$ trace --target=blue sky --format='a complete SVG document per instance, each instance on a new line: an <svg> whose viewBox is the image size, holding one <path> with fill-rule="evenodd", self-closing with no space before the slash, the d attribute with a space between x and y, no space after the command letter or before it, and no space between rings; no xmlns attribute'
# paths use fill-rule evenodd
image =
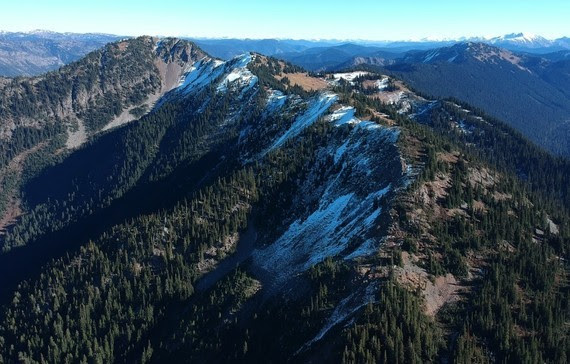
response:
<svg viewBox="0 0 570 364"><path fill-rule="evenodd" d="M209 0L193 1L97 0L61 0L39 1L21 0L11 1L3 0L0 4L0 30L21 31L42 29L66 32L101 32L125 35L155 35L246 38L345 39L388 40L420 39L425 37L452 38L463 36L495 36L513 32L524 32L538 34L550 38L570 35L570 0L494 0L465 1L453 0L389 0L343 0L282 0L278 1L264 0Z"/></svg>

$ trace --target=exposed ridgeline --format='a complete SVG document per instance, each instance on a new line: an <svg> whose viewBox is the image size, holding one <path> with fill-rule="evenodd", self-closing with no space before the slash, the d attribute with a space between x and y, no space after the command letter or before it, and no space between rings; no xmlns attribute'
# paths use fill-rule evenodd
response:
<svg viewBox="0 0 570 364"><path fill-rule="evenodd" d="M67 130L70 136L67 142L67 147L77 147L90 136L104 128L119 124L133 119L152 107L157 99L177 85L182 75L197 61L207 56L191 42L174 39L161 40L149 37L141 37L108 44L101 49L90 53L85 57L58 70L37 77L25 78L1 79L0 84L1 95L0 104L0 137L9 144L12 136L22 133L32 134L39 133L43 128L57 128L61 131Z"/></svg>
<svg viewBox="0 0 570 364"><path fill-rule="evenodd" d="M472 42L463 42L451 45L424 50L414 50L404 53L394 54L374 48L345 45L337 47L314 48L291 54L285 53L277 56L313 71L324 71L333 72L355 68L370 69L388 74L405 81L417 91L437 97L447 98L452 97L466 102L507 123L524 134L529 139L553 153L570 157L570 62L563 52L545 55L517 52L487 44Z"/></svg>
<svg viewBox="0 0 570 364"><path fill-rule="evenodd" d="M325 80L313 78L293 66L258 55L245 55L226 62L209 59L200 60L185 74L183 82L154 111L135 122L98 137L54 167L49 168L26 186L26 201L34 207L7 235L5 248L12 248L11 255L21 251L45 251L58 242L49 239L52 230L79 227L99 226L102 218L109 227L91 245L83 245L90 236L85 230L82 235L59 235L64 239L78 239L69 243L83 246L79 252L73 252L73 269L66 257L58 260L45 278L60 269L66 269L56 291L69 293L76 284L81 292L68 302L91 300L89 277L95 278L95 285L106 292L89 305L89 316L102 310L110 314L85 331L86 335L69 346L34 324L31 316L23 317L19 306L7 313L1 336L6 337L2 353L10 361L20 353L34 360L81 360L84 356L106 361L140 359L141 340L160 324L194 311L192 302L196 280L236 249L240 231L249 223L254 223L259 237L252 255L251 270L257 272L256 280L248 279L247 284L261 280L267 298L279 297L318 263L336 256L353 263L357 258L373 255L387 232L390 201L409 181L396 144L399 130L355 117L355 109L338 103L338 96L327 90L307 91L302 84L329 88ZM378 285L360 278L337 295L347 301L334 313L305 333L319 339L338 323L349 319L374 296ZM48 302L50 320L62 315L62 332L74 332L86 323L78 318L84 304L65 305L73 310L63 314L60 298L55 306ZM43 332L22 346L12 347L15 330ZM25 287L35 291L52 279L31 282ZM139 326L128 311L145 312ZM108 343L98 348L93 345L95 336ZM20 291L17 296L36 297L36 293ZM244 294L252 296L258 289L245 287ZM258 211L263 218L255 222L251 211ZM124 300L117 299L128 291L136 294ZM163 356L179 354L175 346ZM116 217L109 210L129 213ZM49 288L40 300L50 299ZM125 324L131 335L119 328ZM179 329L174 322L171 333Z"/></svg>
<svg viewBox="0 0 570 364"><path fill-rule="evenodd" d="M569 175L564 161L554 159L496 120L475 114L465 106L426 99L408 90L401 82L379 74L351 73L315 77L289 64L256 54L246 54L226 62L204 57L187 70L180 85L159 102L154 111L131 123L97 137L27 183L23 195L32 208L5 237L6 253L0 255L0 275L8 298L0 313L0 358L7 362L181 362L401 362L565 362L569 352L567 259L570 233L565 205ZM239 267L223 265L238 255ZM28 279L12 279L23 268Z"/></svg>

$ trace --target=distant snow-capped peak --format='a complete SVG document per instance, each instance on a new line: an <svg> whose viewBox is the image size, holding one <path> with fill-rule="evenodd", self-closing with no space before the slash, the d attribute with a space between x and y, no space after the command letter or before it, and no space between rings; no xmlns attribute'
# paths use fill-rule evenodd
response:
<svg viewBox="0 0 570 364"><path fill-rule="evenodd" d="M490 43L494 44L509 43L507 44L519 45L529 47L545 47L549 46L554 42L551 40L549 40L541 36L529 33L512 33L501 36L492 38L488 40Z"/></svg>

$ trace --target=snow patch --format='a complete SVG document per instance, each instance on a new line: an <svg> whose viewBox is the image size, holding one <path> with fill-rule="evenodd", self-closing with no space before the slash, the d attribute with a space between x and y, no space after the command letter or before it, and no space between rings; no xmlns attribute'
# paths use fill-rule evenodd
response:
<svg viewBox="0 0 570 364"><path fill-rule="evenodd" d="M272 145L264 154L279 147L284 144L287 140L298 136L306 128L311 125L331 107L334 102L338 99L337 95L330 93L325 93L320 95L315 99L311 101L307 110L295 120L289 129L279 138Z"/></svg>
<svg viewBox="0 0 570 364"><path fill-rule="evenodd" d="M385 77L380 80L377 80L375 84L375 85L378 89L378 90L382 91L386 89L388 87L389 83L389 79L386 77Z"/></svg>
<svg viewBox="0 0 570 364"><path fill-rule="evenodd" d="M272 90L268 97L266 107L266 111L270 112L274 112L282 108L287 100L287 96L282 93L281 91L277 90Z"/></svg>
<svg viewBox="0 0 570 364"><path fill-rule="evenodd" d="M431 60L439 55L439 50L435 49L437 50L432 51L426 55L426 56L423 61L423 63L427 63L431 61Z"/></svg>
<svg viewBox="0 0 570 364"><path fill-rule="evenodd" d="M337 110L332 113L328 118L329 121L334 122L337 127L344 124L352 124L360 122L355 116L355 108L348 106L343 106Z"/></svg>
<svg viewBox="0 0 570 364"><path fill-rule="evenodd" d="M250 72L247 66L252 61L252 57L249 53L237 57L228 63L228 65L231 70L221 81L216 89L219 92L227 91L228 87L235 86L243 88L242 93L246 92L254 86L257 81L257 77Z"/></svg>
<svg viewBox="0 0 570 364"><path fill-rule="evenodd" d="M469 125L466 124L465 120L460 120L457 122L457 126L463 134L472 134L474 129L473 126Z"/></svg>
<svg viewBox="0 0 570 364"><path fill-rule="evenodd" d="M210 84L217 78L223 74L224 70L224 62L219 62L215 60L208 60L204 58L204 59L197 61L184 76L181 80L179 87L179 89L186 94L200 89Z"/></svg>
<svg viewBox="0 0 570 364"><path fill-rule="evenodd" d="M267 270L273 270L277 269L283 273L298 270L305 270L329 256L334 256L344 249L344 245L339 241L334 241L333 236L346 239L338 234L334 234L338 226L338 222L354 196L354 193L340 196L331 202L321 201L320 207L303 221L299 219L295 221L283 235L273 244L265 249L258 252L257 257L261 266Z"/></svg>
<svg viewBox="0 0 570 364"><path fill-rule="evenodd" d="M341 79L352 83L355 79L361 76L369 74L369 72L361 71L354 71L356 72L338 73L333 74L333 77L335 81L339 81Z"/></svg>
<svg viewBox="0 0 570 364"><path fill-rule="evenodd" d="M300 218L294 221L277 241L264 249L256 251L254 255L254 262L266 271L275 273L274 277L275 283L279 284L298 273L306 270L328 257L337 255L345 251L353 239L362 236L371 229L383 210L375 204L392 189L390 184L380 190L361 197L352 192L335 197L341 187L339 181L335 180L336 184L333 188L327 189L320 200L318 209L304 219ZM366 244L362 244L349 255L350 259L371 254L377 249L377 241L371 241Z"/></svg>
<svg viewBox="0 0 570 364"><path fill-rule="evenodd" d="M335 154L334 157L334 161L336 165L346 151L348 144L350 141L351 140L347 140L337 149Z"/></svg>

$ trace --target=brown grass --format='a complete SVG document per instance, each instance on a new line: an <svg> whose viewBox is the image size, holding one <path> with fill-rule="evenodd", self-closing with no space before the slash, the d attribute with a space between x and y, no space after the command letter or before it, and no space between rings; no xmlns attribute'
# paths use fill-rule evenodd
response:
<svg viewBox="0 0 570 364"><path fill-rule="evenodd" d="M278 81L286 77L290 80L291 85L296 85L302 88L306 91L312 91L325 89L329 86L327 82L323 79L310 76L306 73L282 73L279 75L274 76Z"/></svg>

